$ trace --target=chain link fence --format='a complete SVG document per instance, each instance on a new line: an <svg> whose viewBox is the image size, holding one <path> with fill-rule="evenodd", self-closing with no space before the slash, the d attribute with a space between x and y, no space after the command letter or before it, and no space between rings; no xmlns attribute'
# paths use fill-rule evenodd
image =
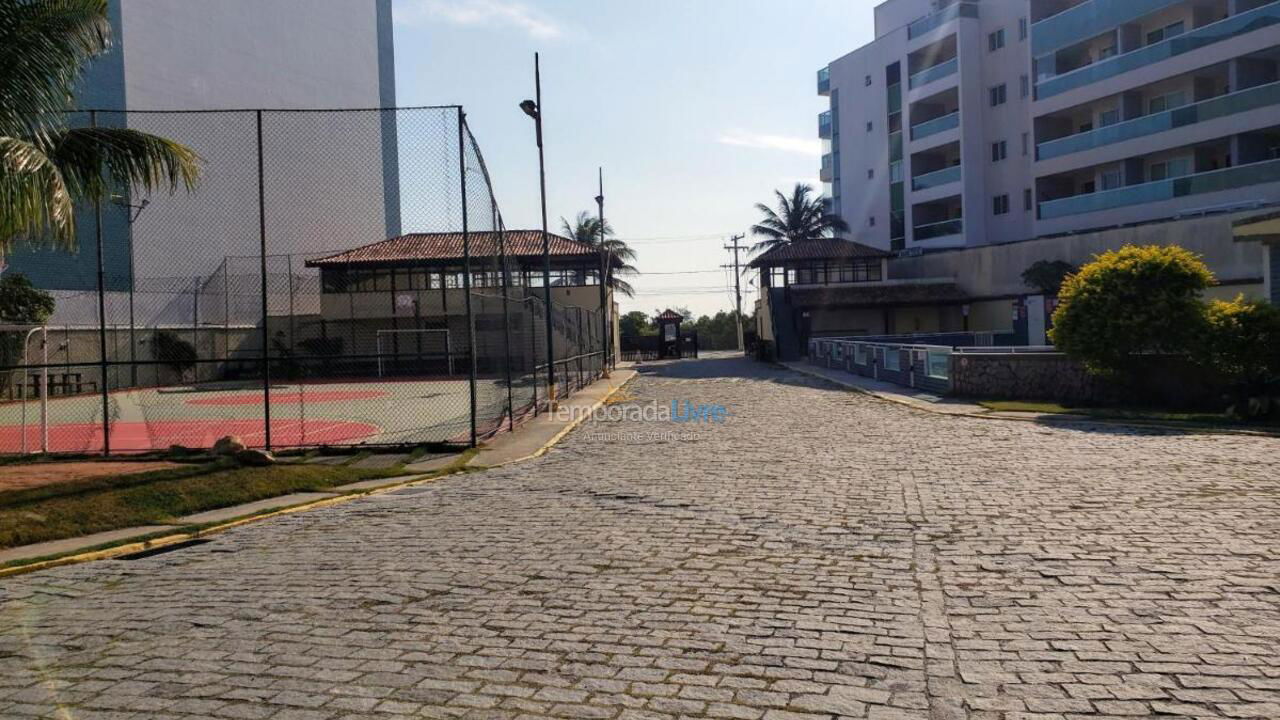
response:
<svg viewBox="0 0 1280 720"><path fill-rule="evenodd" d="M473 445L549 407L552 399L587 385L606 371L603 306L593 295L589 248L578 259L556 257L553 303L526 231L512 248L482 155L459 106L355 111L77 112L71 123L136 128L182 142L200 154L203 174L195 192L138 197L124 188L110 202L78 212L78 249L18 248L7 259L9 275L20 273L56 298L54 316L41 326L7 319L0 327L0 452L120 453L209 445L223 435L237 435L249 446L276 449L321 446ZM555 388L548 387L548 363L554 368Z"/></svg>

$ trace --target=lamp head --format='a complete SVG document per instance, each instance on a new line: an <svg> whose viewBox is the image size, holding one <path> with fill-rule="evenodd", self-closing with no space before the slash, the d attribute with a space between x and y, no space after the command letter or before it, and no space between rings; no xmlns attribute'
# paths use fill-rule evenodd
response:
<svg viewBox="0 0 1280 720"><path fill-rule="evenodd" d="M531 118L538 119L539 113L539 109L536 102L532 100L525 100L520 103L520 107L523 112Z"/></svg>

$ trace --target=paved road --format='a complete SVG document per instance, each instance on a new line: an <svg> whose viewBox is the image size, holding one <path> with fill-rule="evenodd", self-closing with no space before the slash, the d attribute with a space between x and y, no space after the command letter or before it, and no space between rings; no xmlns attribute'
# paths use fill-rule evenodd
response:
<svg viewBox="0 0 1280 720"><path fill-rule="evenodd" d="M1280 440L1047 426L935 416L822 386L798 375L731 359L650 366L631 388L637 402L724 404L732 414L725 423L698 427L632 419L594 420L540 461L242 528L201 547L131 562L108 561L23 576L0 586L0 717L181 717L274 718L405 717L732 718L782 720L834 717L1043 720L1109 717L1280 718Z"/></svg>

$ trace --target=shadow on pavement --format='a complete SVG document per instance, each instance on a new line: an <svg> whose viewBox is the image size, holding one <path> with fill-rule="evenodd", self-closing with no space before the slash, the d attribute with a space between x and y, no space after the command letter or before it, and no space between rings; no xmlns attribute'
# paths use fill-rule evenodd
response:
<svg viewBox="0 0 1280 720"><path fill-rule="evenodd" d="M847 392L844 388L822 379L796 372L782 366L749 358L733 353L717 353L694 359L655 361L635 364L634 368L640 376L669 379L688 380L729 378L734 379L747 379L824 390Z"/></svg>

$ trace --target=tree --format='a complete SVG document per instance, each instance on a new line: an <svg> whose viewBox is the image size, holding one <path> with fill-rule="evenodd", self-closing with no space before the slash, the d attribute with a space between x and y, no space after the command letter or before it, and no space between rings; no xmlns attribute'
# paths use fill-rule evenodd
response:
<svg viewBox="0 0 1280 720"><path fill-rule="evenodd" d="M1021 275L1022 280L1027 286L1037 290L1043 295L1055 297L1060 293L1061 287L1066 278L1077 271L1077 267L1070 263L1058 260L1053 261L1039 260L1030 265Z"/></svg>
<svg viewBox="0 0 1280 720"><path fill-rule="evenodd" d="M581 211L572 222L562 217L562 231L565 236L588 245L608 255L620 264L615 265L611 262L608 274L608 284L611 289L628 297L634 297L634 288L620 276L638 274L638 270L631 264L636 258L636 253L623 241L617 238L612 227L607 218L603 220L604 225L603 240L601 236L601 219L587 211Z"/></svg>
<svg viewBox="0 0 1280 720"><path fill-rule="evenodd" d="M634 337L657 334L657 330L648 314L642 311L631 311L619 317L620 334L625 337Z"/></svg>
<svg viewBox="0 0 1280 720"><path fill-rule="evenodd" d="M155 333L152 346L152 352L153 358L172 370L185 380L187 371L195 367L197 360L197 352L193 344L177 336L173 331L161 330Z"/></svg>
<svg viewBox="0 0 1280 720"><path fill-rule="evenodd" d="M762 220L751 228L752 234L764 238L750 249L753 254L792 243L832 237L837 233L847 232L851 229L843 219L828 212L827 207L821 197L815 197L813 187L797 182L789 198L780 191L774 191L778 201L777 211L760 202L755 206L764 216Z"/></svg>
<svg viewBox="0 0 1280 720"><path fill-rule="evenodd" d="M55 299L50 293L36 287L21 273L0 274L0 322L19 325L43 325L55 311ZM0 330L0 366L11 367L23 362L23 345L28 337L25 330ZM0 371L0 391L7 391L10 387L15 370Z"/></svg>
<svg viewBox="0 0 1280 720"><path fill-rule="evenodd" d="M1069 355L1082 361L1089 371L1105 375L1132 375L1136 363L1135 356L1144 353L1183 353L1190 350L1203 331L1206 316L1200 294L1213 283L1213 275L1197 255L1177 246L1126 246L1118 250L1104 253L1065 280L1061 290L1050 336L1055 345Z"/></svg>
<svg viewBox="0 0 1280 720"><path fill-rule="evenodd" d="M61 248L76 248L74 206L79 203L108 200L112 193L133 187L147 192L161 187L193 189L198 177L198 156L191 149L172 141L135 130L106 127L67 127L67 112L72 109L72 94L86 63L109 48L111 28L107 18L107 0L0 0L0 252L10 250L16 241L48 241Z"/></svg>
<svg viewBox="0 0 1280 720"><path fill-rule="evenodd" d="M1205 341L1198 356L1203 363L1226 379L1229 384L1231 403L1228 414L1241 418L1259 417L1276 412L1274 395L1280 382L1280 308L1261 302L1245 300L1242 295L1230 302L1212 301L1206 307L1207 321Z"/></svg>

